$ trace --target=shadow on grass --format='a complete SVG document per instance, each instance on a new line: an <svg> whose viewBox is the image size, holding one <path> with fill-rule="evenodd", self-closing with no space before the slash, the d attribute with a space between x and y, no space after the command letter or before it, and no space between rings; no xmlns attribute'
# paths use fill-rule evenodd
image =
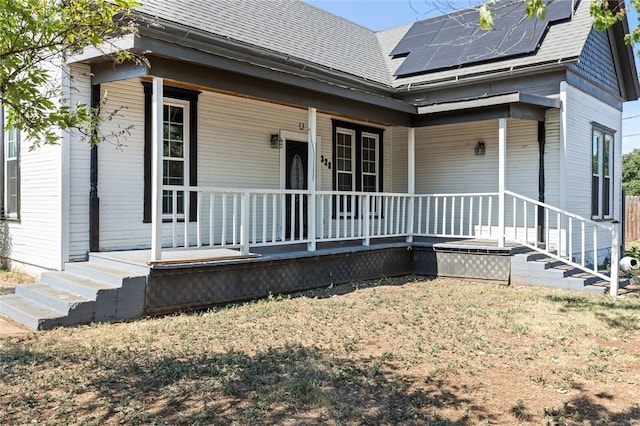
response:
<svg viewBox="0 0 640 426"><path fill-rule="evenodd" d="M617 330L630 332L640 329L640 299L630 299L618 300L604 297L592 298L581 295L562 295L554 294L546 296L547 300L562 305L561 312L581 311L592 312L596 318L603 322L608 326Z"/></svg>
<svg viewBox="0 0 640 426"><path fill-rule="evenodd" d="M178 356L155 356L151 354L135 354L121 350L98 356L88 355L67 365L58 358L26 359L0 351L0 367L8 359L18 364L38 364L38 369L58 367L72 372L73 382L63 375L55 379L60 383L48 382L47 389L64 389L64 410L59 409L60 403L44 395L33 396L41 386L19 390L32 395L28 407L20 400L12 401L12 411L0 419L8 424L21 423L24 415L40 417L42 421L63 421L94 424L217 424L279 424L286 420L301 424L320 424L330 422L341 424L395 424L468 425L477 424L479 419L492 419L481 406L463 396L466 392L443 381L412 381L394 372L393 364L383 357L360 361L332 357L317 350L296 345L264 351L251 355L235 351ZM3 378L6 386L18 386L10 372ZM450 408L469 414L451 418Z"/></svg>
<svg viewBox="0 0 640 426"><path fill-rule="evenodd" d="M545 409L544 413L547 418L549 424L590 424L632 425L636 425L640 419L640 406L631 407L623 411L617 412L612 411L593 399L588 397L576 397L566 402L560 407ZM609 400L613 399L613 395L603 394L597 394L598 398Z"/></svg>

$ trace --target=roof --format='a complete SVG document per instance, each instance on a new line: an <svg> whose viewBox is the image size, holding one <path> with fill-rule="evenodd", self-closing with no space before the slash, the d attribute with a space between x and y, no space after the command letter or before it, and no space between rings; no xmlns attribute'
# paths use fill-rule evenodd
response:
<svg viewBox="0 0 640 426"><path fill-rule="evenodd" d="M303 2L294 0L185 0L178 2L174 0L146 0L136 9L148 15L244 43L305 60L364 79L387 85L391 85L391 77L385 66L382 51L377 41L375 32Z"/></svg>
<svg viewBox="0 0 640 426"><path fill-rule="evenodd" d="M145 0L136 10L144 16L152 18L152 23L141 29L141 33L208 52L287 73L307 76L347 88L355 88L385 96L432 87L440 87L467 81L534 71L557 69L578 61L592 28L588 0L580 1L572 18L549 25L534 53L515 56L499 56L483 62L465 63L444 69L435 69L419 74L395 75L408 56L404 55L391 56L393 51L412 28L411 24L376 32L298 0L184 0L178 3L173 0ZM625 59L635 69L632 52L630 57ZM616 34L616 42L621 43L620 36ZM501 24L497 17L496 26ZM634 88L638 87L636 78ZM625 81L633 78L626 76Z"/></svg>

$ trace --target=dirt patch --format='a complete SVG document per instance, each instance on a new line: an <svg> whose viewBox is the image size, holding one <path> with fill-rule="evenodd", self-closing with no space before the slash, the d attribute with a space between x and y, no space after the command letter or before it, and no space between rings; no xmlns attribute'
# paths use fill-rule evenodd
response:
<svg viewBox="0 0 640 426"><path fill-rule="evenodd" d="M541 424L639 424L640 418L637 391L640 380L640 298L635 295L617 299L496 283L446 279L428 280L412 277L351 284L284 297L275 297L203 312L144 319L128 323L94 325L0 338L0 424L20 424L32 422L78 424L314 424L347 425L382 424L436 425Z"/></svg>

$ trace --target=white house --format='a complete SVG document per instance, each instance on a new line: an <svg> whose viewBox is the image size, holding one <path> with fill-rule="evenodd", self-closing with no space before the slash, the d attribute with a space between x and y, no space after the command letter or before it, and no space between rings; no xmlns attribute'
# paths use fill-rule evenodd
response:
<svg viewBox="0 0 640 426"><path fill-rule="evenodd" d="M617 223L621 218L621 151L622 103L640 97L633 52L622 40L628 29L626 20L603 33L592 28L588 1L555 0L545 21L521 21L522 5L497 16L494 31L478 30L476 11L467 10L382 31L374 32L297 0L263 1L147 0L137 10L140 34L117 41L120 46L145 55L150 65L114 64L102 53L90 49L70 59L69 102L95 103L106 95L105 112L125 107L98 131L108 133L126 127L132 129L122 147L105 144L92 148L73 134L61 133L61 144L29 152L17 131L5 128L2 153L5 256L12 264L68 272L78 263L109 253L148 277L142 312L162 311L165 305L153 305L151 288L155 274L172 297L166 271L193 273L195 265L204 284L223 278L207 278L202 269L235 255L255 266L277 247L296 252L287 259L302 264L323 254L343 253L346 246L380 253L381 247L435 247L458 242L457 252L476 255L487 247L512 255L515 247L527 247L617 285ZM233 297L179 302L174 307L192 307L259 294L248 290ZM408 266L411 271L439 273L448 267L441 263L434 268ZM514 279L514 266L507 264L496 279ZM262 291L289 291L298 287L275 286ZM610 276L600 268L607 260L614 265ZM308 288L328 281L320 278L305 283Z"/></svg>

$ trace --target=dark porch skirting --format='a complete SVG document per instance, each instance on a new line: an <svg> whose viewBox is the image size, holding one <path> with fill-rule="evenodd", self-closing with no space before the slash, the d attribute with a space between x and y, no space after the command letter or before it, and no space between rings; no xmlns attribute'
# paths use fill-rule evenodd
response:
<svg viewBox="0 0 640 426"><path fill-rule="evenodd" d="M494 280L508 283L510 272L510 257L512 248L500 248L475 244L416 242L412 243L396 242L392 243L380 243L367 247L360 246L332 247L313 252L299 251L284 253L264 253L261 257L234 261L156 266L150 269L146 294L145 311L149 314L159 314L178 310L203 308L214 305L263 297L273 294L282 294L357 281L414 274L432 277L439 276Z"/></svg>

